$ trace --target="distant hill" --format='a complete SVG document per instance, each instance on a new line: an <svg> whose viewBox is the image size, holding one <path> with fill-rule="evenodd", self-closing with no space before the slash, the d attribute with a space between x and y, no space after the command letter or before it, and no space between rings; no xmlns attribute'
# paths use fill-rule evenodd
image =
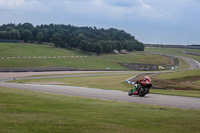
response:
<svg viewBox="0 0 200 133"><path fill-rule="evenodd" d="M125 32L125 31L112 28L108 29L98 29L95 27L79 27L71 25L56 24L42 25L33 26L31 23L18 24L14 24L10 23L11 24L5 24L0 26L0 39L20 40L24 40L24 42L31 42L38 41L39 43L44 42L50 42L54 43L56 47L71 48L78 48L84 51L89 52L94 52L98 54L103 53L109 53L113 51L113 50L117 50L119 51L123 49L130 51L136 50L141 51L145 50L144 49L144 44L135 39L135 37L130 34Z"/></svg>

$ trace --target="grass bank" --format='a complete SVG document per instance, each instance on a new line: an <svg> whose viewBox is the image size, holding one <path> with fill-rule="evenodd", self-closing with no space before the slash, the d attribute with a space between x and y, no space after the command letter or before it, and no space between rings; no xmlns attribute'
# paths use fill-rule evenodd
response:
<svg viewBox="0 0 200 133"><path fill-rule="evenodd" d="M52 46L37 44L18 43L0 43L0 57L15 57L22 56L20 57L27 56L47 56L45 57L52 56L64 56L81 55L87 55L88 57L88 54L85 54L83 53L70 50L64 50L58 49Z"/></svg>
<svg viewBox="0 0 200 133"><path fill-rule="evenodd" d="M200 79L200 69L196 69L194 70L188 70L176 72L170 73L163 73L156 76L153 80L156 85L162 88L166 88L180 90L195 90L200 91L200 83L199 85Z"/></svg>
<svg viewBox="0 0 200 133"><path fill-rule="evenodd" d="M52 132L61 133L66 132L75 133L79 132L84 133L96 132L94 133L119 133L124 132L129 133L134 132L147 133L170 133L187 133L189 132L198 133L200 129L199 125L200 123L200 111L198 110L181 109L165 107L161 106L156 106L132 103L119 102L115 101L109 101L94 99L70 96L66 96L53 94L49 94L4 88L0 87L0 113L1 111L0 120L0 126L1 132L11 132L15 133L20 132L46 132L50 133Z"/></svg>
<svg viewBox="0 0 200 133"><path fill-rule="evenodd" d="M96 57L68 57L64 58L46 59L8 59L0 60L0 68L40 68L59 67L65 67L87 70L107 70L107 67L111 68L108 70L129 70L128 68L120 65L120 64L106 60L101 59Z"/></svg>
<svg viewBox="0 0 200 133"><path fill-rule="evenodd" d="M133 53L129 55L111 55L107 54L105 55L101 55L100 57L105 59L117 62L128 63L135 63L150 64L163 65L170 64L171 62L169 58L162 56L154 54L147 53L143 52L136 52L134 53Z"/></svg>
<svg viewBox="0 0 200 133"><path fill-rule="evenodd" d="M51 46L36 44L31 44L11 43L0 43L0 68L39 68L60 67L64 67L88 70L106 70L106 68L110 68L110 70L131 70L128 68L118 64L118 62L125 63L135 63L152 64L163 65L168 64L171 62L168 58L161 56L153 54L142 52L137 52L133 54L129 55L113 55L109 54L97 56L93 56L83 53L67 49L57 48ZM84 56L85 57L80 57L80 56Z"/></svg>

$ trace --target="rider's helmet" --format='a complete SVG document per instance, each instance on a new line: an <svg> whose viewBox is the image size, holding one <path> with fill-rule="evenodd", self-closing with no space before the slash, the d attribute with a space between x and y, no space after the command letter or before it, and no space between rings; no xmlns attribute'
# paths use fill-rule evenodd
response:
<svg viewBox="0 0 200 133"><path fill-rule="evenodd" d="M150 76L145 76L144 82L145 81L150 81L152 80L148 77Z"/></svg>

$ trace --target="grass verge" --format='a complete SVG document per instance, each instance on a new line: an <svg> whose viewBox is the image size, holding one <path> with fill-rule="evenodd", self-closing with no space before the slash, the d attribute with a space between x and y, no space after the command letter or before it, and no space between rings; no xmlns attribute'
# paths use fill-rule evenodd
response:
<svg viewBox="0 0 200 133"><path fill-rule="evenodd" d="M11 81L9 82L20 83L30 83L32 82L40 84L40 83L45 82L60 82L64 84L69 86L86 87L93 88L104 89L117 90L128 91L132 86L132 85L125 83L125 80L135 75L131 74L126 74L124 75L111 75L95 76L77 77L71 77L59 78L55 78L37 79L31 79L19 80Z"/></svg>
<svg viewBox="0 0 200 133"><path fill-rule="evenodd" d="M21 132L38 132L49 133L53 132L60 133L66 132L75 133L79 132L84 133L88 133L92 132L99 133L107 133L105 132L114 133L119 133L124 132L129 133L133 132L146 133L170 133L168 132L175 133L187 133L189 132L198 133L200 129L200 111L198 110L181 109L165 107L161 106L156 106L132 103L128 103L115 101L109 101L94 99L70 96L66 96L53 94L49 94L4 88L0 87L0 113L1 111L0 120L0 126L1 132L10 132L14 133Z"/></svg>
<svg viewBox="0 0 200 133"><path fill-rule="evenodd" d="M33 79L19 80L11 81L9 82L22 83L46 84L45 83L47 84L62 83L61 85L74 86L82 87L95 88L103 89L118 90L124 91L128 92L133 86L133 85L126 83L125 80L129 78L134 76L134 74L127 74L123 75L111 75L97 76L79 77L73 77L59 78L55 78L37 79ZM183 96L196 97L200 97L200 91L196 90L188 91L190 90L165 90L151 89L150 93L160 94L173 95ZM159 83L163 84L166 83L162 81L162 80L158 82L156 79L153 79L152 83L155 84Z"/></svg>
<svg viewBox="0 0 200 133"><path fill-rule="evenodd" d="M194 70L188 70L182 71L171 73L164 73L160 74L153 79L153 80L156 85L157 86L162 88L166 88L180 90L195 90L200 91L200 85L198 81L200 80L200 69L196 69Z"/></svg>

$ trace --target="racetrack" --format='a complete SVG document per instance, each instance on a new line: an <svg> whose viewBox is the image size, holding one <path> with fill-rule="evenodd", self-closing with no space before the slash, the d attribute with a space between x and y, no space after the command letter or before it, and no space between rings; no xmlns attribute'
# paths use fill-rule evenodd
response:
<svg viewBox="0 0 200 133"><path fill-rule="evenodd" d="M109 100L113 100L127 102L143 103L144 104L159 105L173 107L191 109L200 109L200 98L186 97L177 96L163 95L153 94L149 94L144 97L132 96L128 96L128 92L125 92L113 90L109 90L95 89L80 87L63 86L55 85L46 85L26 84L22 84L4 83L0 83L0 86L19 89L42 92L47 93L54 93L64 95L80 96L85 97L103 99ZM0 73L0 81L3 81L17 77L24 77L18 73ZM199 63L192 59L183 57L179 57L184 59L191 65L190 69L196 69L198 64L199 67ZM23 73L27 76L29 76L32 74L30 73ZM53 74L53 72L49 72L48 74ZM56 73L60 73L64 74L64 72L58 72ZM81 76L79 75L70 75L73 76ZM47 78L51 78L54 76L50 76ZM44 75L48 73L44 72L43 72ZM88 75L80 75L83 76L90 76ZM37 78L44 78L42 77L34 77ZM127 72L124 72L120 74L124 74ZM87 73L85 71L81 73ZM42 74L42 72L41 72L37 74ZM144 73L146 72L142 72L140 73ZM74 72L69 72L72 73ZM116 73L119 74L121 73ZM104 74L107 75L109 74Z"/></svg>
<svg viewBox="0 0 200 133"><path fill-rule="evenodd" d="M19 89L34 91L48 93L52 93L64 95L68 95L86 97L98 99L111 100L127 102L131 102L138 103L156 105L166 106L179 108L192 109L196 109L200 110L200 98L186 97L177 96L163 95L153 94L149 94L144 97L134 96L128 96L128 92L119 91L115 90L108 90L98 89L79 87L64 86L56 85L48 85L28 84L23 84L5 83L0 83L0 86Z"/></svg>
<svg viewBox="0 0 200 133"><path fill-rule="evenodd" d="M173 55L160 53L153 52L149 52L151 53L160 55L169 56L175 57L183 59L188 62L188 63L190 66L189 70L192 69L199 69L200 67L200 63L197 61L191 58L187 57Z"/></svg>

